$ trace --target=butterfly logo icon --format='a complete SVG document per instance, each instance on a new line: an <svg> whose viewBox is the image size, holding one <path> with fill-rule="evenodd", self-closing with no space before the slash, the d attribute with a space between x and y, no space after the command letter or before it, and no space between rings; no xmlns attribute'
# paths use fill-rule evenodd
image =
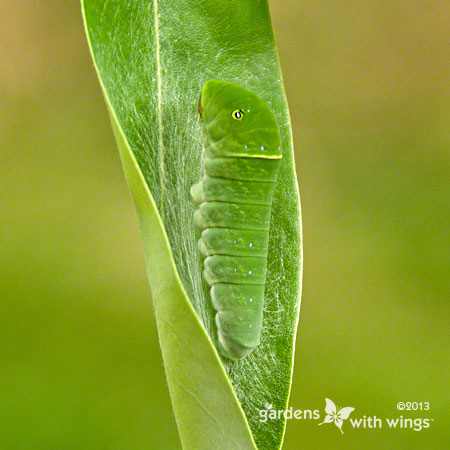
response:
<svg viewBox="0 0 450 450"><path fill-rule="evenodd" d="M349 415L353 412L355 408L351 407L346 407L338 409L333 401L327 398L325 399L326 403L325 412L327 414L323 422L318 425L321 425L326 423L330 423L334 422L336 426L340 429L341 433L344 434L342 430L343 421L348 419Z"/></svg>

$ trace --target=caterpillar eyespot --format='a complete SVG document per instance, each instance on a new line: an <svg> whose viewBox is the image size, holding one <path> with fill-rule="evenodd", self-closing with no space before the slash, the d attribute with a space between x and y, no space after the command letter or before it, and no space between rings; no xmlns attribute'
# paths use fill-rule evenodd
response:
<svg viewBox="0 0 450 450"><path fill-rule="evenodd" d="M243 359L260 344L263 311L272 198L281 158L279 129L274 116L267 104L252 92L236 84L212 79L203 85L198 107L204 134L205 156L203 164L205 174L202 180L191 188L191 195L194 201L200 204L194 215L194 221L202 231L198 244L201 254L205 257L203 277L211 287L210 293L213 306L216 311L219 348L223 355L234 360ZM235 109L237 103L241 108Z"/></svg>
<svg viewBox="0 0 450 450"><path fill-rule="evenodd" d="M237 109L239 110L234 110L232 113L232 117L236 120L242 120L244 116L244 111L241 109Z"/></svg>

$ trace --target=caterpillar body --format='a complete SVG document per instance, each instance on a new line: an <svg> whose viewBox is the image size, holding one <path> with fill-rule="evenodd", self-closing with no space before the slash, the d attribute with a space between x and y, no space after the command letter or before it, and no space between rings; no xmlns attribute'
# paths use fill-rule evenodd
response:
<svg viewBox="0 0 450 450"><path fill-rule="evenodd" d="M194 201L200 204L194 215L194 222L202 231L198 244L200 251L205 258L203 276L211 288L210 292L213 306L216 311L219 347L222 355L235 360L244 358L259 345L260 341L263 311L272 198L281 158L280 135L276 120L268 105L252 92L236 84L212 79L203 85L198 106L203 132L205 151L203 180L191 187L191 195Z"/></svg>

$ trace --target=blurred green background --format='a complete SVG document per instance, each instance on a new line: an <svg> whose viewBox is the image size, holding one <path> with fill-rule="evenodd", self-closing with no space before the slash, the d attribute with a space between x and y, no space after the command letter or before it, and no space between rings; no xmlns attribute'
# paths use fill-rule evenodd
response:
<svg viewBox="0 0 450 450"><path fill-rule="evenodd" d="M354 430L346 421L343 436L334 425L317 426L317 421L289 420L284 449L448 449L449 356L450 244L450 74L449 37L450 9L445 1L324 2L281 0L272 2L272 16L291 111L304 223L304 286L291 402L293 409L324 409L326 396L341 406L355 406L354 416L398 417L397 401L429 401L432 409L427 412L403 412L403 416L435 418L428 430ZM78 0L0 1L0 413L0 449L172 450L180 448L161 361L134 207L126 185L101 92L88 51Z"/></svg>

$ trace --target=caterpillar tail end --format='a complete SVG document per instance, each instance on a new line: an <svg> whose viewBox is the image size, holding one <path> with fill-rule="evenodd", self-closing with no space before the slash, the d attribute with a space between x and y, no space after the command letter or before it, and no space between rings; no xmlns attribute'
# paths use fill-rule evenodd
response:
<svg viewBox="0 0 450 450"><path fill-rule="evenodd" d="M234 339L230 338L230 335L229 335L223 331L221 325L220 312L216 314L216 323L218 330L219 349L222 355L230 359L235 360L240 360L244 358L250 354L257 346L246 346Z"/></svg>
<svg viewBox="0 0 450 450"><path fill-rule="evenodd" d="M218 333L219 343L219 349L222 355L230 359L235 360L240 360L244 358L250 354L256 347L245 347L236 342L230 340L225 338L221 332Z"/></svg>

